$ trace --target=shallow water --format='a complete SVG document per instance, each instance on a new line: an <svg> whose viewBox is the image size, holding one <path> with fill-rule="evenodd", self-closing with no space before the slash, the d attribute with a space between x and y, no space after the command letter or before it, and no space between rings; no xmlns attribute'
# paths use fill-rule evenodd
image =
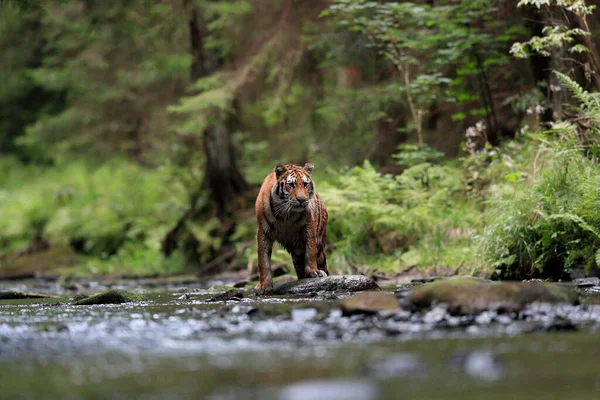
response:
<svg viewBox="0 0 600 400"><path fill-rule="evenodd" d="M145 290L148 301L118 305L86 306L54 305L69 300L53 283L9 283L15 289L58 294L58 299L0 301L0 398L68 398L129 399L136 398L287 399L507 398L600 398L600 337L596 332L600 323L598 306L583 307L536 305L511 318L491 314L474 317L454 317L436 309L425 315L405 312L383 313L372 316L343 317L335 300L323 295L310 298L282 297L211 303L205 301L216 292L202 288L176 288Z"/></svg>

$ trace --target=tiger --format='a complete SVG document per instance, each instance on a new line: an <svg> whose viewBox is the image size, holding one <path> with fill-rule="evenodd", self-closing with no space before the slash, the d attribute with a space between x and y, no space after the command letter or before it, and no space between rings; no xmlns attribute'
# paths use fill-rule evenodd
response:
<svg viewBox="0 0 600 400"><path fill-rule="evenodd" d="M324 277L328 275L325 250L326 242L326 229L328 217L326 206L316 190L311 174L315 164L307 163L303 166L280 163L265 177L255 203L255 208L257 223L257 240L259 281L255 287L255 293L260 296L273 289L271 266L272 245L276 240L291 255L295 271L298 279Z"/></svg>

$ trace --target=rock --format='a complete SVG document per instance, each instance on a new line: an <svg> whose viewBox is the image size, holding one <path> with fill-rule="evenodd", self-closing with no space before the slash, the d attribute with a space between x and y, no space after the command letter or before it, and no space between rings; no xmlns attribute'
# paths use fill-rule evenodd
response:
<svg viewBox="0 0 600 400"><path fill-rule="evenodd" d="M316 380L300 382L287 386L282 389L278 398L280 400L305 400L309 399L330 400L336 400L340 399L349 400L374 400L379 398L379 388L372 382L354 379L350 380L337 379L339 380Z"/></svg>
<svg viewBox="0 0 600 400"><path fill-rule="evenodd" d="M392 310L399 309L399 304L397 298L392 294L380 292L363 292L341 301L340 305L344 316L363 313L370 314L385 310Z"/></svg>
<svg viewBox="0 0 600 400"><path fill-rule="evenodd" d="M313 319L317 316L318 312L317 309L313 308L296 308L291 310L291 317L294 322L305 322Z"/></svg>
<svg viewBox="0 0 600 400"><path fill-rule="evenodd" d="M480 350L466 353L464 352L458 352L453 354L450 359L451 366L461 369L473 378L488 381L497 381L502 377L504 369L493 353Z"/></svg>
<svg viewBox="0 0 600 400"><path fill-rule="evenodd" d="M578 299L577 292L562 285L548 283L498 282L483 281L475 279L449 279L426 284L416 289L403 300L402 304L407 308L415 310L421 310L430 308L442 303L447 304L448 311L452 314L478 314L484 311L489 310L518 311L526 305L535 302L560 303L567 303L574 304Z"/></svg>
<svg viewBox="0 0 600 400"><path fill-rule="evenodd" d="M441 307L435 307L427 312L423 317L423 322L427 324L438 324L445 320L447 320L450 316L447 310Z"/></svg>
<svg viewBox="0 0 600 400"><path fill-rule="evenodd" d="M79 300L74 300L72 304L75 305L87 305L110 304L119 304L123 303L139 301L143 300L143 297L137 294L131 292L119 290L109 290L92 296L80 298Z"/></svg>
<svg viewBox="0 0 600 400"><path fill-rule="evenodd" d="M0 300L15 300L20 299L51 298L55 298L57 297L44 294L36 293L30 293L14 291L0 291Z"/></svg>
<svg viewBox="0 0 600 400"><path fill-rule="evenodd" d="M579 288L585 288L597 286L600 286L600 278L596 277L589 277L587 278L583 278L575 279L574 281L575 285Z"/></svg>
<svg viewBox="0 0 600 400"><path fill-rule="evenodd" d="M316 278L304 279L277 285L269 294L281 295L286 294L306 294L314 292L353 292L373 290L380 290L379 286L370 278L360 275L341 275L339 276L329 276L321 278Z"/></svg>
<svg viewBox="0 0 600 400"><path fill-rule="evenodd" d="M408 353L401 353L391 357L382 362L376 363L368 366L366 370L367 374L379 378L384 378L404 377L414 375L425 375L428 369L426 365L415 355Z"/></svg>
<svg viewBox="0 0 600 400"><path fill-rule="evenodd" d="M233 286L235 288L243 288L251 282L248 280L244 280L234 283Z"/></svg>
<svg viewBox="0 0 600 400"><path fill-rule="evenodd" d="M229 301L233 300L234 301L239 301L243 299L244 295L241 291L234 289L232 289L225 292L217 295L206 301L210 302Z"/></svg>

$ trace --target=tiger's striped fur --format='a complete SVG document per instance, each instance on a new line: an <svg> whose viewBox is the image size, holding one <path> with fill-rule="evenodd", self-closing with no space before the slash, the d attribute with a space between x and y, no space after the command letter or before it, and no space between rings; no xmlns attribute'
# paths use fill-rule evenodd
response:
<svg viewBox="0 0 600 400"><path fill-rule="evenodd" d="M268 174L263 183L257 198L255 206L257 222L258 265L259 273L259 282L255 288L256 294L262 294L273 288L270 262L273 243L277 240L291 255L298 279L324 276L328 274L327 270L325 250L326 240L326 229L328 214L324 203L315 188L311 175L314 165L309 162L302 167L290 164L285 165L279 164Z"/></svg>

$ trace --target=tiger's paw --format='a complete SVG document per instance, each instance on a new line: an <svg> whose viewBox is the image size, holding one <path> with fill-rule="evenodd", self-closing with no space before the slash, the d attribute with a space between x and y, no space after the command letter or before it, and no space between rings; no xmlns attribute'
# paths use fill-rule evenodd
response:
<svg viewBox="0 0 600 400"><path fill-rule="evenodd" d="M254 287L254 291L257 296L261 296L270 291L273 290L273 284L272 280L268 280L270 281L261 282L257 283L258 284Z"/></svg>
<svg viewBox="0 0 600 400"><path fill-rule="evenodd" d="M313 278L326 277L327 275L327 273L321 270L307 270L306 273L306 277L309 278Z"/></svg>

